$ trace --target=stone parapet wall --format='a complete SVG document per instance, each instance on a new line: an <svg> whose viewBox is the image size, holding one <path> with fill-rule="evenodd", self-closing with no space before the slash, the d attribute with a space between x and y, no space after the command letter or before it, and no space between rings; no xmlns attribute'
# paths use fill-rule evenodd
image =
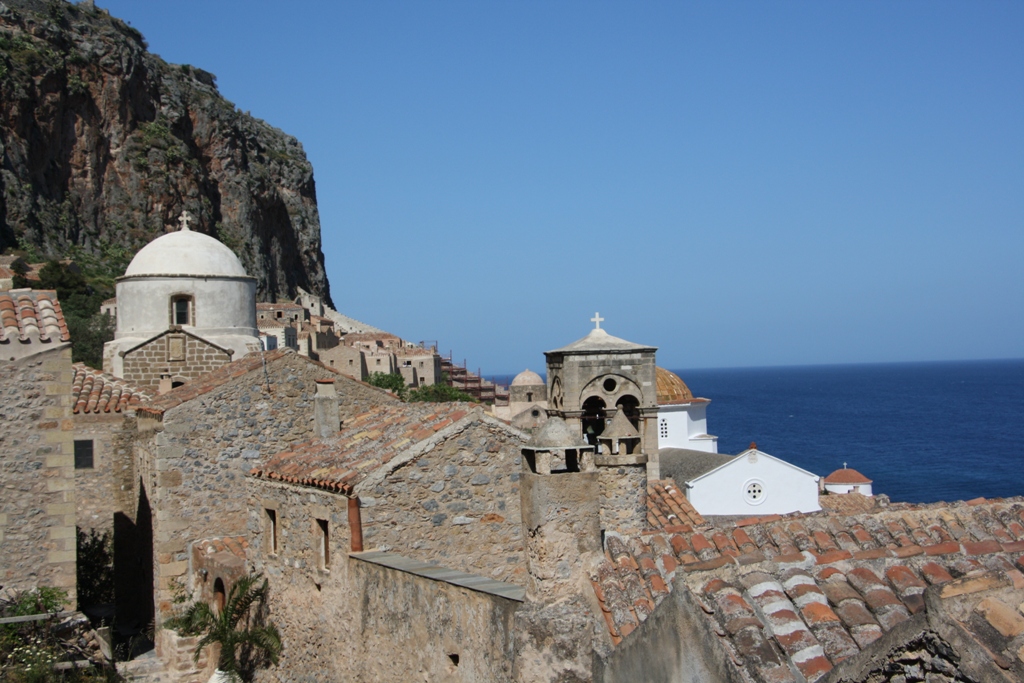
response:
<svg viewBox="0 0 1024 683"><path fill-rule="evenodd" d="M269 618L279 628L284 646L279 667L258 671L257 682L302 683L309 681L471 681L483 683L512 682L513 678L514 622L518 601L401 571L340 554L329 572L319 572L286 551L277 559L268 559L263 546L254 542L249 549L257 569L269 576L271 592ZM280 495L298 504L301 497L280 487L275 495L265 482L250 482L250 496Z"/></svg>
<svg viewBox="0 0 1024 683"><path fill-rule="evenodd" d="M76 506L73 445L74 424L71 418L71 385L73 376L70 346L65 345L18 361L0 363L0 420L4 424L0 442L0 583L6 593L47 586L68 590L70 606L76 604Z"/></svg>

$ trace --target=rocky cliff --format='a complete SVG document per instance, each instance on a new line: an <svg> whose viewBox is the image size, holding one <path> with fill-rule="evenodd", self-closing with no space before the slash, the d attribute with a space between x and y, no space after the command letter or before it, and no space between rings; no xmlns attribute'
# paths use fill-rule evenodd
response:
<svg viewBox="0 0 1024 683"><path fill-rule="evenodd" d="M89 2L73 5L61 0L0 0L0 142L4 146L0 179L0 251L16 245L47 258L79 252L102 259L111 255L130 255L175 222L184 208L197 218L192 227L216 237L234 249L251 275L257 276L260 301L295 295L298 286L331 300L324 266L312 168L298 140L240 111L218 93L214 75L189 65L172 65L149 53L141 33Z"/></svg>

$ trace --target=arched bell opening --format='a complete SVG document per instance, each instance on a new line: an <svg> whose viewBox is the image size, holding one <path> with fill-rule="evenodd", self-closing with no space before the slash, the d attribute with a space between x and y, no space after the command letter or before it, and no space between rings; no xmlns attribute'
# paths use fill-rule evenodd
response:
<svg viewBox="0 0 1024 683"><path fill-rule="evenodd" d="M616 407L624 412L627 418L634 428L639 431L640 425L640 411L639 407L640 403L638 399L631 395L627 394L620 397L616 402Z"/></svg>
<svg viewBox="0 0 1024 683"><path fill-rule="evenodd" d="M583 414L581 418L583 435L587 440L590 445L597 445L597 438L603 433L606 422L606 404L604 400L596 396L592 396L585 400L582 406Z"/></svg>

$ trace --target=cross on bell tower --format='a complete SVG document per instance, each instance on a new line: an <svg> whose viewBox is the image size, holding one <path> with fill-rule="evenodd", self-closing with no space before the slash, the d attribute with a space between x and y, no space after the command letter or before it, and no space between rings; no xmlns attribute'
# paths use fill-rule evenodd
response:
<svg viewBox="0 0 1024 683"><path fill-rule="evenodd" d="M600 323L606 320L604 318L600 317L599 313L595 312L595 316L589 320L595 323L595 329L600 329Z"/></svg>

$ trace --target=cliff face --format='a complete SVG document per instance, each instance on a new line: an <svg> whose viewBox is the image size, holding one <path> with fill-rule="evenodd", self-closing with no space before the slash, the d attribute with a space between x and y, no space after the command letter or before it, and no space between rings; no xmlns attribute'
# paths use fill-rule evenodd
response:
<svg viewBox="0 0 1024 683"><path fill-rule="evenodd" d="M0 0L0 142L4 146L0 179L0 250L19 245L47 257L62 256L79 249L101 259L113 254L133 253L170 226L175 228L183 208L197 218L191 227L216 237L234 249L251 275L257 276L260 301L295 295L297 286L331 300L324 266L312 168L298 140L236 109L218 93L213 75L188 65L171 65L149 53L139 32L87 2L75 6L61 0Z"/></svg>

